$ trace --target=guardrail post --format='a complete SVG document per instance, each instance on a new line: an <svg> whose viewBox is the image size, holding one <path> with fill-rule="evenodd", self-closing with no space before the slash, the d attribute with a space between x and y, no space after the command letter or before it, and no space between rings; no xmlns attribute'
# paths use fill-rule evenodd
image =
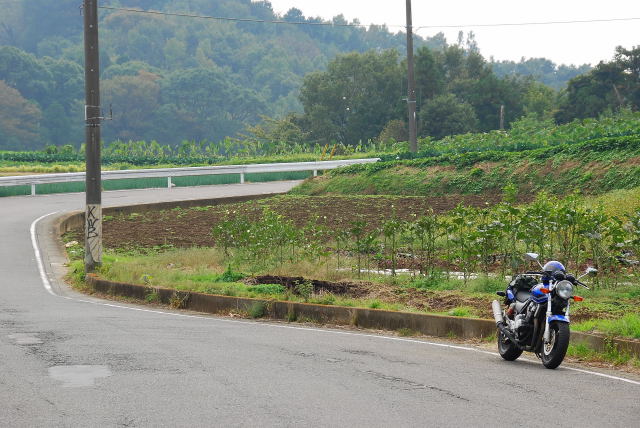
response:
<svg viewBox="0 0 640 428"><path fill-rule="evenodd" d="M316 177L318 176L318 171L317 169L313 171L313 176Z"/></svg>
<svg viewBox="0 0 640 428"><path fill-rule="evenodd" d="M172 182L172 177L170 176L166 178L168 179L167 180L168 188L171 189L173 185Z"/></svg>
<svg viewBox="0 0 640 428"><path fill-rule="evenodd" d="M244 184L245 182L245 175L243 171L241 174L240 172L240 184Z"/></svg>
<svg viewBox="0 0 640 428"><path fill-rule="evenodd" d="M34 196L36 195L36 186L35 184L31 184L31 195Z"/></svg>

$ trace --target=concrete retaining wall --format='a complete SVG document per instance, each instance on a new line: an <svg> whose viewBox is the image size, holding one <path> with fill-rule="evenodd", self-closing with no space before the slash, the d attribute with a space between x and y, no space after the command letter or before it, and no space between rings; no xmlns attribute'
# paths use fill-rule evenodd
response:
<svg viewBox="0 0 640 428"><path fill-rule="evenodd" d="M87 282L93 290L105 294L131 297L143 300L154 293L159 303L169 304L173 302L175 307L180 302L180 308L214 314L228 314L232 312L242 312L247 313L256 305L263 305L266 317L276 319L301 320L342 325L351 325L366 328L390 330L408 329L416 333L433 336L454 336L462 338L478 338L490 336L495 333L495 324L489 320L475 319L369 309L310 304L281 301L213 295L191 292L184 292L168 289L113 282L101 279L95 275L87 275Z"/></svg>

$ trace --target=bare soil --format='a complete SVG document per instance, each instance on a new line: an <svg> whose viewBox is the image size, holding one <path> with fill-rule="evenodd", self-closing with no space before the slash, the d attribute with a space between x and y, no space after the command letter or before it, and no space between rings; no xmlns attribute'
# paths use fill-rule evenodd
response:
<svg viewBox="0 0 640 428"><path fill-rule="evenodd" d="M318 223L334 231L349 228L352 221L365 220L369 229L377 228L384 221L394 216L405 221L425 214L431 210L437 214L453 209L459 204L478 207L501 202L501 195L452 195L434 197L359 197L337 196L299 197L277 197L264 200L202 208L178 209L122 216L106 219L103 226L104 247L114 249L150 247L169 245L177 248L202 247L212 247L215 243L211 235L212 227L232 216L245 216L250 219L259 219L265 207L292 220L300 228L316 217ZM74 234L81 238L83 232L79 227Z"/></svg>

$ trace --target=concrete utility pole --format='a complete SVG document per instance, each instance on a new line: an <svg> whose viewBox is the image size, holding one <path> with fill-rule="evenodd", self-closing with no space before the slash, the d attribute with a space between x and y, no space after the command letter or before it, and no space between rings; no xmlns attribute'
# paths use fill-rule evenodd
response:
<svg viewBox="0 0 640 428"><path fill-rule="evenodd" d="M100 147L101 139L100 134L101 116L99 83L99 47L98 24L98 0L83 0L85 56L85 92L86 96L85 115L86 137L85 153L86 159L86 199L85 222L85 272L93 272L102 262L102 218L101 195L101 162Z"/></svg>
<svg viewBox="0 0 640 428"><path fill-rule="evenodd" d="M406 0L406 5L407 25L406 29L407 33L407 54L408 76L408 96L407 100L408 104L409 128L409 139L411 152L417 153L418 149L417 144L416 99L414 65L413 40L412 15L412 7L411 0Z"/></svg>

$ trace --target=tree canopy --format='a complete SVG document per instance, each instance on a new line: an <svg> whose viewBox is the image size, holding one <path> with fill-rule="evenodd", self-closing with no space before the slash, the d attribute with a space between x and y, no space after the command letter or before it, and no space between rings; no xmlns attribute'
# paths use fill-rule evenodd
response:
<svg viewBox="0 0 640 428"><path fill-rule="evenodd" d="M608 111L617 111L623 108L629 108L637 111L640 107L640 45L631 49L626 49L622 47L617 47L613 62L601 62L590 72L576 77L570 81L567 88L562 94L560 107L555 116L559 122L565 123L577 118L594 117Z"/></svg>
<svg viewBox="0 0 640 428"><path fill-rule="evenodd" d="M146 139L174 145L184 139L219 140L249 129L263 129L262 137L271 134L293 139L296 131L300 142L324 142L339 141L351 144L379 136L404 135L400 126L406 115L406 87L405 34L383 26L279 25L166 16L100 9L101 74L104 114L111 104L114 118L103 127L103 139ZM563 95L564 105L556 115L559 121L598 113L621 104L637 106L639 98L632 72L637 69L637 52L621 50L611 69L602 63L587 76L577 76L589 67L557 65L543 58L509 62L486 61L480 54L472 33L451 45L441 33L429 38L416 37L416 77L421 124L421 136L457 130L451 123L437 130L425 111L456 111L459 117L476 118L465 123L463 129L484 131L498 128L500 106L504 104L507 124L523 114L550 115L556 107L555 92L547 86L561 89L569 78L576 80ZM9 102L23 106L22 110L2 109L4 127L0 147L40 148L48 144L80 146L84 133L84 90L82 21L77 1L17 0L4 4L0 20L0 78L4 83ZM238 0L129 0L126 7L222 17L235 17L303 23L352 24L340 14L329 21L306 15L295 7L279 17L268 1ZM39 117L22 134L5 124L21 120L18 111ZM570 109L574 100L589 101L583 110Z"/></svg>

